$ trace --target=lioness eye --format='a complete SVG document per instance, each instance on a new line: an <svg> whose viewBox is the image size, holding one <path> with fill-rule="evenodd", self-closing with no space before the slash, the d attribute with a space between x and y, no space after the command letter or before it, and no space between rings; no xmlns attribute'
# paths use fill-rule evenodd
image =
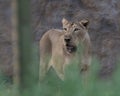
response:
<svg viewBox="0 0 120 96"><path fill-rule="evenodd" d="M76 28L75 27L74 31L78 31L80 29Z"/></svg>
<svg viewBox="0 0 120 96"><path fill-rule="evenodd" d="M63 28L63 30L67 31L67 28Z"/></svg>

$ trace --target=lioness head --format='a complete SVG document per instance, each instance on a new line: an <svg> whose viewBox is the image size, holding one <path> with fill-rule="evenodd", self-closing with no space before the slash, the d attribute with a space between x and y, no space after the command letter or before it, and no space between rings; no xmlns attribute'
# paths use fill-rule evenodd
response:
<svg viewBox="0 0 120 96"><path fill-rule="evenodd" d="M78 22L71 22L64 18L63 18L62 22L63 26L64 36L64 42L66 50L70 53L72 53L76 51L77 49L78 44L83 40L84 40L84 37L86 33L88 30L87 31L88 23L89 23L88 20L82 20Z"/></svg>

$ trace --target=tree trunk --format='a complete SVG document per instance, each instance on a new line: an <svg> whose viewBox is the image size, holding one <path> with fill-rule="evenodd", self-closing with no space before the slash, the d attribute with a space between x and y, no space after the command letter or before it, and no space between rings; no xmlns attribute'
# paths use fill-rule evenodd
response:
<svg viewBox="0 0 120 96"><path fill-rule="evenodd" d="M31 17L30 4L30 0L18 0L18 23L19 21L18 26L19 42L20 59L20 70L21 68L20 73L20 90L23 96L24 91L26 93L27 91L29 95L27 96L32 96L31 91L33 91L33 89L32 89L36 82L36 73L33 71L37 68L36 67L34 64L36 63L33 63L33 59L32 56L33 58L32 45L32 38L31 23Z"/></svg>

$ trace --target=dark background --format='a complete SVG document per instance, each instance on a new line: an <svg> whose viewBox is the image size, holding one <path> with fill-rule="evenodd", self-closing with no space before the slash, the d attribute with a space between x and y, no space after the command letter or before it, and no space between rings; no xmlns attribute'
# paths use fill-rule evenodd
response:
<svg viewBox="0 0 120 96"><path fill-rule="evenodd" d="M74 21L83 19L87 19L90 21L89 28L89 32L91 39L93 47L93 51L92 52L95 57L97 57L100 62L101 68L100 72L99 70L99 75L103 77L110 76L116 68L116 67L120 53L119 48L120 50L120 0L31 0L31 10L32 16L31 21L32 19L32 24L34 43L38 43L40 39L44 32L51 28L62 28L62 26L61 21L63 17L67 18L68 20L72 20ZM11 1L13 0L0 0L0 69L4 74L8 76L12 76L13 72L12 58L13 54L12 45L12 41L11 36L12 32L11 19L12 14Z"/></svg>

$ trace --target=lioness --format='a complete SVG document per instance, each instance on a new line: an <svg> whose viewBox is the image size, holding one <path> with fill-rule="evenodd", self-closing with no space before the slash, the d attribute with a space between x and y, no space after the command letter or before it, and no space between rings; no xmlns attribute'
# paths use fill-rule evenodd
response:
<svg viewBox="0 0 120 96"><path fill-rule="evenodd" d="M82 20L78 22L71 22L64 18L62 19L63 29L64 30L52 29L50 30L44 34L40 41L40 79L43 79L46 73L49 69L51 67L53 67L57 74L60 79L64 80L64 72L66 65L70 63L73 58L77 58L76 57L78 46L81 43L85 44L84 45L84 52L82 57L83 57L81 61L82 65L82 67L81 71L86 71L88 68L90 64L91 60L91 56L90 52L91 48L90 49L91 45L90 38L88 34L88 28L87 30L88 24L88 20Z"/></svg>

